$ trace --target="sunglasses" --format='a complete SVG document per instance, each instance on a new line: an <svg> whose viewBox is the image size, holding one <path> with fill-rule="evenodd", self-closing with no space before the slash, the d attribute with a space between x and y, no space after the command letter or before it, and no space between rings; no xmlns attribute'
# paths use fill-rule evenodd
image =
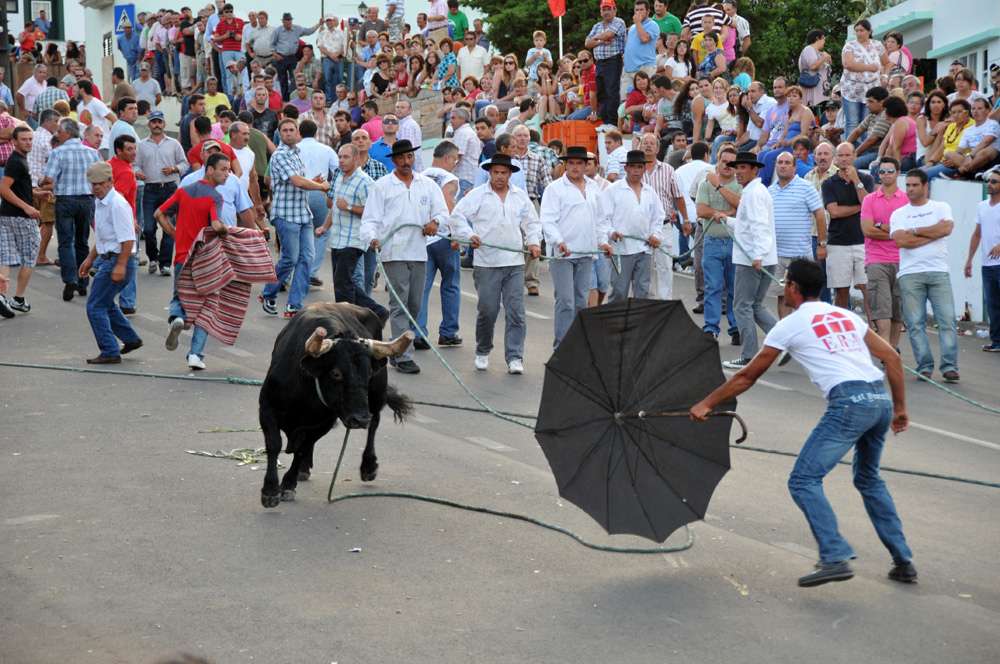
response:
<svg viewBox="0 0 1000 664"><path fill-rule="evenodd" d="M588 58L579 58L577 62L584 64L591 62L592 61Z"/></svg>
<svg viewBox="0 0 1000 664"><path fill-rule="evenodd" d="M394 119L383 119L383 124L389 124L396 125L400 122L399 121Z"/></svg>
<svg viewBox="0 0 1000 664"><path fill-rule="evenodd" d="M885 174L894 174L898 172L894 169L879 169L878 172L880 175Z"/></svg>
<svg viewBox="0 0 1000 664"><path fill-rule="evenodd" d="M516 63L512 61L505 61L504 64L507 65L515 65Z"/></svg>

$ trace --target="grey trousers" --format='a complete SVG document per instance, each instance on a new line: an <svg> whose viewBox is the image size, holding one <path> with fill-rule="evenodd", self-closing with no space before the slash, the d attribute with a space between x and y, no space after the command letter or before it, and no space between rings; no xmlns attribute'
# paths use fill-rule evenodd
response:
<svg viewBox="0 0 1000 664"><path fill-rule="evenodd" d="M524 286L528 288L538 288L540 284L539 274L541 262L539 259L530 256L526 256L526 265L524 269Z"/></svg>
<svg viewBox="0 0 1000 664"><path fill-rule="evenodd" d="M426 271L426 261L391 261L383 263L389 283L399 296L415 320L419 316ZM390 324L391 334L394 339L411 328L411 324L406 314L391 293L389 297ZM413 354L412 344L396 361L412 360Z"/></svg>
<svg viewBox="0 0 1000 664"><path fill-rule="evenodd" d="M766 333L770 331L778 320L763 303L773 281L764 272L774 275L776 266L764 266L761 272L750 266L735 265L734 291L733 295L735 315L742 342L741 357L748 360L753 358L758 351L757 324Z"/></svg>
<svg viewBox="0 0 1000 664"><path fill-rule="evenodd" d="M614 280L612 290L608 298L609 303L620 301L628 298L630 285L634 297L644 299L649 298L652 262L652 255L644 253L640 253L620 256L621 264L621 271L617 276L613 275Z"/></svg>
<svg viewBox="0 0 1000 664"><path fill-rule="evenodd" d="M553 348L557 348L574 320L577 311L586 308L593 267L593 258L589 257L552 261L549 268L553 283L555 299L554 312L554 339Z"/></svg>
<svg viewBox="0 0 1000 664"><path fill-rule="evenodd" d="M524 298L524 266L506 266L504 267L474 267L473 274L474 283L478 296L476 328L476 356L488 356L493 347L495 325L502 303L505 315L504 354L507 364L513 359L523 359L526 330L526 322Z"/></svg>

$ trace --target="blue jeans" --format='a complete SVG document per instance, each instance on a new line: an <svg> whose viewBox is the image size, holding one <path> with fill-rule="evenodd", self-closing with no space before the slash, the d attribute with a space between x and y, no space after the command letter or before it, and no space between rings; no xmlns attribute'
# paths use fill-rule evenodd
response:
<svg viewBox="0 0 1000 664"><path fill-rule="evenodd" d="M165 266L169 266L173 256L174 242L173 238L162 232L159 247L157 244L156 235L159 228L154 216L155 210L167 200L177 190L177 185L173 183L160 184L152 183L143 186L142 209L143 233L147 259L152 262L160 263Z"/></svg>
<svg viewBox="0 0 1000 664"><path fill-rule="evenodd" d="M179 297L177 287L178 280L184 265L183 263L177 263L173 273L173 295L168 307L168 322L172 321L176 318L180 318L192 324L192 339L190 353L198 356L199 358L204 359L204 352L208 337L207 331L193 323L193 321L187 321L186 315Z"/></svg>
<svg viewBox="0 0 1000 664"><path fill-rule="evenodd" d="M711 162L716 164L718 151L723 143L727 142L735 142L736 135L732 134L720 133L713 141L711 147Z"/></svg>
<svg viewBox="0 0 1000 664"><path fill-rule="evenodd" d="M872 165L878 158L878 152L877 148L875 150L871 150L856 156L854 163L854 167L859 171L868 171L871 169Z"/></svg>
<svg viewBox="0 0 1000 664"><path fill-rule="evenodd" d="M131 273L131 277L127 281L119 296L119 304L122 308L135 309L137 301L137 273L138 261L136 255L132 255L129 259Z"/></svg>
<svg viewBox="0 0 1000 664"><path fill-rule="evenodd" d="M326 193L321 191L309 191L307 197L308 204L312 218L312 226L314 230L322 226L325 221L328 211L326 204L327 198ZM309 276L315 278L323 262L328 241L332 231L332 227L319 237L313 235L314 255L311 266Z"/></svg>
<svg viewBox="0 0 1000 664"><path fill-rule="evenodd" d="M592 112L591 108L588 104L574 111L565 118L568 120L587 120Z"/></svg>
<svg viewBox="0 0 1000 664"><path fill-rule="evenodd" d="M94 217L94 200L92 195L70 195L66 196L57 196L55 202L55 223L57 235L61 277L64 284L76 284L86 286L90 278L79 279L78 266L84 262L89 254L89 244L90 224Z"/></svg>
<svg viewBox="0 0 1000 664"><path fill-rule="evenodd" d="M427 335L427 314L429 297L437 270L441 272L441 281L440 292L441 298L442 320L439 326L439 336L445 338L457 337L459 330L459 316L461 296L460 287L460 259L458 250L452 250L449 239L441 239L427 246L426 272L420 310L417 320L422 331Z"/></svg>
<svg viewBox="0 0 1000 664"><path fill-rule="evenodd" d="M728 324L727 334L734 335L738 330L733 302L735 270L732 260L733 241L731 239L706 236L703 243L702 264L705 291L704 304L704 320L703 331L710 332L716 335L720 334L720 325L722 301L722 291L726 290L726 312Z"/></svg>
<svg viewBox="0 0 1000 664"><path fill-rule="evenodd" d="M947 166L943 164L934 164L936 165L923 167L923 170L927 173L928 179L932 180L940 177L943 175L951 177L958 173L958 170Z"/></svg>
<svg viewBox="0 0 1000 664"><path fill-rule="evenodd" d="M768 186L771 184L776 165L776 161L779 155L785 152L792 152L790 147L777 147L770 149L762 150L758 158L764 165L765 168L761 169L760 176L763 183Z"/></svg>
<svg viewBox="0 0 1000 664"><path fill-rule="evenodd" d="M893 500L879 473L879 465L886 433L892 420L892 401L882 382L847 381L836 386L829 392L827 410L808 438L799 454L788 481L789 492L805 516L818 545L821 563L843 562L854 556L854 551L838 530L836 517L823 491L822 481L850 449L854 447L853 484L861 495L867 513L880 539L896 563L908 562L912 559Z"/></svg>
<svg viewBox="0 0 1000 664"><path fill-rule="evenodd" d="M335 61L323 56L322 61L324 84L324 90L328 104L332 103L333 100L336 99L335 92L336 85L342 83L344 74L344 64L343 59Z"/></svg>
<svg viewBox="0 0 1000 664"><path fill-rule="evenodd" d="M279 236L281 243L281 253L276 267L277 281L267 284L263 291L263 298L270 300L274 300L281 286L287 279L289 274L293 274L292 282L288 292L288 307L300 310L309 288L309 275L314 255L314 231L311 223L304 224L288 222L281 218L275 218L272 222Z"/></svg>
<svg viewBox="0 0 1000 664"><path fill-rule="evenodd" d="M156 75L155 77L159 84L160 84L161 90L166 91L165 78L167 71L166 53L161 50L154 50L155 66Z"/></svg>
<svg viewBox="0 0 1000 664"><path fill-rule="evenodd" d="M991 342L995 345L1000 345L1000 265L994 266L982 266L981 271L986 310L989 318Z"/></svg>
<svg viewBox="0 0 1000 664"><path fill-rule="evenodd" d="M232 90L232 84L231 75L227 67L229 63L238 61L244 54L239 51L220 51L219 58L221 70L220 80L219 82L221 91L228 95Z"/></svg>
<svg viewBox="0 0 1000 664"><path fill-rule="evenodd" d="M954 301L949 275L945 272L925 272L902 275L898 279L902 301L902 312L908 335L919 372L932 371L934 367L934 361L926 331L926 304L930 302L934 318L938 328L941 358L940 369L942 373L958 369L958 352Z"/></svg>
<svg viewBox="0 0 1000 664"><path fill-rule="evenodd" d="M117 254L107 258L99 257L93 262L96 271L86 305L87 316L99 348L101 357L120 357L119 339L125 343L133 343L139 341L139 337L114 300L134 276L135 268L134 260L127 261L125 278L120 282L112 282L112 272L117 260Z"/></svg>
<svg viewBox="0 0 1000 664"><path fill-rule="evenodd" d="M138 78L139 78L139 69L140 63L138 59L134 60L136 61L127 62L127 69L128 81L131 82Z"/></svg>
<svg viewBox="0 0 1000 664"><path fill-rule="evenodd" d="M868 110L864 101L854 101L842 100L842 106L844 111L845 121L845 126L843 135L846 139L868 114Z"/></svg>

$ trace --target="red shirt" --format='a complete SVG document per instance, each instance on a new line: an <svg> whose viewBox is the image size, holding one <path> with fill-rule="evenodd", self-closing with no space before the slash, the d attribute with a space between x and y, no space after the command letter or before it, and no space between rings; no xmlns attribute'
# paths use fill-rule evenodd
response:
<svg viewBox="0 0 1000 664"><path fill-rule="evenodd" d="M276 90L271 90L269 93L268 107L275 112L280 112L284 107L284 103L280 92Z"/></svg>
<svg viewBox="0 0 1000 664"><path fill-rule="evenodd" d="M128 202L133 212L134 218L136 214L137 198L137 180L134 174L133 165L117 157L113 157L107 161L112 168L113 178L113 185L116 191L122 195Z"/></svg>
<svg viewBox="0 0 1000 664"><path fill-rule="evenodd" d="M581 103L584 105L590 105L591 101L591 93L596 92L597 88L596 83L596 66L593 66L589 69L581 72L580 76L583 87L583 92L584 98Z"/></svg>
<svg viewBox="0 0 1000 664"><path fill-rule="evenodd" d="M222 51L242 51L242 35L244 24L244 20L237 18L223 19L219 21L213 34L216 35L222 35L231 31L235 35L218 43Z"/></svg>
<svg viewBox="0 0 1000 664"><path fill-rule="evenodd" d="M193 242L203 228L220 219L223 203L222 197L208 181L200 180L185 187L178 188L173 195L158 208L163 214L176 214L174 264L178 266L186 261Z"/></svg>
<svg viewBox="0 0 1000 664"><path fill-rule="evenodd" d="M193 145L187 154L188 161L193 170L201 166L203 162L201 157L202 147L205 140ZM231 147L227 144L219 142L222 152L229 158L231 162L237 160L237 156ZM215 139L207 139L210 140L217 140Z"/></svg>

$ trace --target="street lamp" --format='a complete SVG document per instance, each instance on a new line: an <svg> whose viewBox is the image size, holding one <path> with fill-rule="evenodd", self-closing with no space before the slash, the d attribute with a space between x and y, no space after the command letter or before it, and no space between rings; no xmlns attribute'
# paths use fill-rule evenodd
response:
<svg viewBox="0 0 1000 664"><path fill-rule="evenodd" d="M359 16L364 17L366 14L368 6L362 0L357 8Z"/></svg>

